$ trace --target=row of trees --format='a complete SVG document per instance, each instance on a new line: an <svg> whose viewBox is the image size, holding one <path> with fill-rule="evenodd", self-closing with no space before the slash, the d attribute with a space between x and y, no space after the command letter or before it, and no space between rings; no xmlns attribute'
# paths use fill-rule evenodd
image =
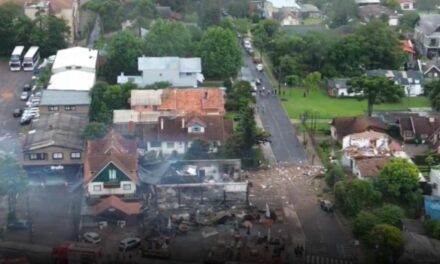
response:
<svg viewBox="0 0 440 264"><path fill-rule="evenodd" d="M8 3L0 6L0 56L9 56L15 45L20 45L29 46L34 45L40 47L41 56L45 57L56 54L56 51L67 47L67 41L70 30L65 21L64 20L51 15L47 16L46 15L37 17L33 22L24 14L22 6L11 3Z"/></svg>
<svg viewBox="0 0 440 264"><path fill-rule="evenodd" d="M236 75L241 65L241 55L236 36L232 30L221 27L213 27L209 28L203 33L195 27L193 30L179 22L159 21L154 23L145 39L141 39L128 31L119 32L110 39L106 48L107 54L107 62L104 68L104 74L108 82L112 83L116 83L116 76L123 72L126 74L137 74L137 58L143 55L150 56L178 56L183 57L196 56L200 56L202 60L202 67L204 75L208 78L221 79L225 79Z"/></svg>
<svg viewBox="0 0 440 264"><path fill-rule="evenodd" d="M404 60L404 54L397 34L389 28L386 24L379 20L375 20L364 26L360 26L353 34L347 35L335 34L331 31L325 32L312 32L304 34L292 34L280 29L278 23L273 20L261 20L252 30L254 44L256 48L268 54L275 67L276 73L284 80L293 75L297 75L301 78L312 72L320 72L324 77L347 76L358 76L371 69L398 69Z"/></svg>
<svg viewBox="0 0 440 264"><path fill-rule="evenodd" d="M399 254L404 245L403 235L400 230L401 220L405 215L403 209L397 204L404 204L416 213L420 208L422 196L419 186L419 172L416 166L404 159L397 158L392 160L384 166L379 176L371 181L367 180L349 180L345 179L342 169L339 165L331 165L327 173L326 178L328 185L334 184L335 198L345 214L351 217L355 217L352 223L353 233L370 247L374 250L377 263L388 263L391 259L395 260Z"/></svg>

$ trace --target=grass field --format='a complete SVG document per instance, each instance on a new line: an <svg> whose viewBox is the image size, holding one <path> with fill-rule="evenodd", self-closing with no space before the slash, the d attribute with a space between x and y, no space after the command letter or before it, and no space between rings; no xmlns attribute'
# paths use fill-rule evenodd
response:
<svg viewBox="0 0 440 264"><path fill-rule="evenodd" d="M319 118L326 119L343 116L353 116L365 113L367 109L367 103L365 100L361 101L354 99L340 99L330 98L323 90L311 92L307 97L303 97L304 90L300 88L294 88L286 91L285 95L281 96L282 103L290 118L294 119L298 119L300 115L306 111L316 113ZM429 100L425 97L404 97L400 103L387 103L373 106L373 110L406 110L411 107L430 107Z"/></svg>

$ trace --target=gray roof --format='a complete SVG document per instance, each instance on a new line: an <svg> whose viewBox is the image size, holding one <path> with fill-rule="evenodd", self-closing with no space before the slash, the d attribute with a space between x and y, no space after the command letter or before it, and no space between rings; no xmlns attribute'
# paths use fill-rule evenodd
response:
<svg viewBox="0 0 440 264"><path fill-rule="evenodd" d="M346 83L350 80L347 78L338 78L336 79L329 79L328 81L328 85L326 85L330 88L339 89L346 89L348 88L348 84Z"/></svg>
<svg viewBox="0 0 440 264"><path fill-rule="evenodd" d="M423 83L423 75L420 71L416 71L412 70L406 71L384 70L380 69L378 70L370 70L366 72L367 77L368 76L376 76L385 77L393 80L396 84L400 85L421 84Z"/></svg>
<svg viewBox="0 0 440 264"><path fill-rule="evenodd" d="M319 8L314 5L310 4L304 4L302 5L301 6L301 7L300 11L304 13L313 12L320 12Z"/></svg>
<svg viewBox="0 0 440 264"><path fill-rule="evenodd" d="M420 31L424 32L426 35L430 35L438 29L440 28L440 14L421 14L420 17L417 27Z"/></svg>
<svg viewBox="0 0 440 264"><path fill-rule="evenodd" d="M49 105L90 105L91 100L88 91L84 91L62 90L43 90L42 96L40 105L44 106Z"/></svg>
<svg viewBox="0 0 440 264"><path fill-rule="evenodd" d="M439 70L440 72L440 58L433 58L433 59L425 61L422 62L421 65L423 73L425 74L430 71L434 68L436 68L438 72Z"/></svg>
<svg viewBox="0 0 440 264"><path fill-rule="evenodd" d="M363 6L359 6L358 9L358 16L365 19L366 18L379 18L383 15L387 15L390 16L394 14L391 10L384 6L380 5L367 5Z"/></svg>
<svg viewBox="0 0 440 264"><path fill-rule="evenodd" d="M190 58L168 57L138 57L138 68L140 71L149 70L173 70L181 72L201 72L201 58Z"/></svg>
<svg viewBox="0 0 440 264"><path fill-rule="evenodd" d="M23 146L23 152L31 151L52 146L56 146L73 149L82 150L84 147L84 140L82 136L82 133L88 121L86 117L81 117L79 116L61 113L56 113L49 115L43 115L36 121L32 122L32 126L25 138Z"/></svg>

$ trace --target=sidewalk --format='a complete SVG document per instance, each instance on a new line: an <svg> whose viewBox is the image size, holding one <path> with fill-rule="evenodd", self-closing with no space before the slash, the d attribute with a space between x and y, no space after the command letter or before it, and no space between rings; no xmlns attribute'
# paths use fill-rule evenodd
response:
<svg viewBox="0 0 440 264"><path fill-rule="evenodd" d="M261 148L263 152L263 154L269 165L273 166L277 165L277 161L273 152L271 146L269 142L268 142L261 145ZM255 118L257 126L258 127L264 129L262 122L257 112L255 115Z"/></svg>

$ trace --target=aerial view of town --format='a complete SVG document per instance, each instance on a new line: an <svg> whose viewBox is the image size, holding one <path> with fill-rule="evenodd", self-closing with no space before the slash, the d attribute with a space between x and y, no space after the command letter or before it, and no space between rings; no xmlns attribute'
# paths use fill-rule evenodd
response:
<svg viewBox="0 0 440 264"><path fill-rule="evenodd" d="M0 264L161 264L440 264L440 0L0 0Z"/></svg>

